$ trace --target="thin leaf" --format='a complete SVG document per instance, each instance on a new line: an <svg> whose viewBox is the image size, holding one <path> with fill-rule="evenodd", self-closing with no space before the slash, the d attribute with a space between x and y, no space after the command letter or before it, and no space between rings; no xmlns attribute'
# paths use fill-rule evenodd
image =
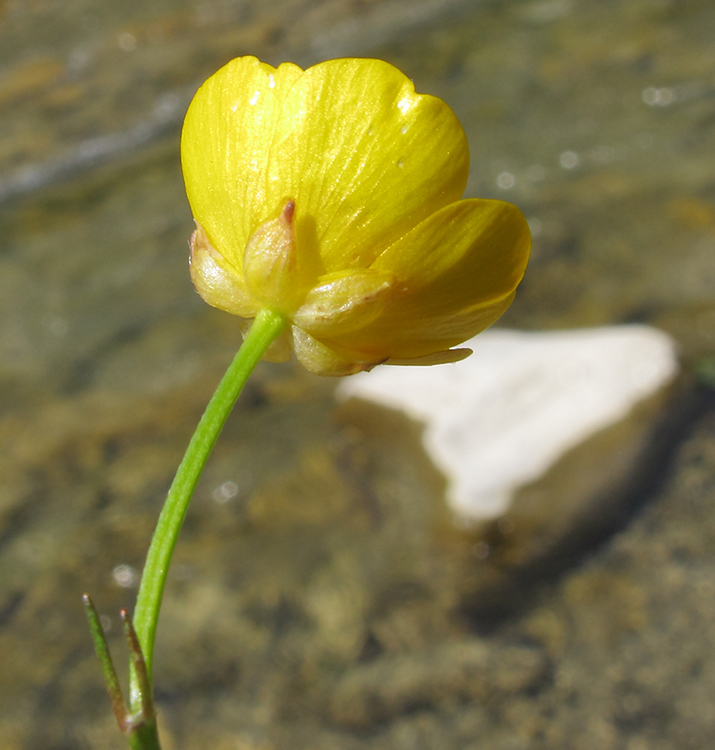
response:
<svg viewBox="0 0 715 750"><path fill-rule="evenodd" d="M113 663L99 615L89 595L85 593L83 599L85 610L89 623L91 633L97 655L99 659L108 693L112 704L113 711L120 729L123 733L126 729L127 723L127 713L121 689Z"/></svg>

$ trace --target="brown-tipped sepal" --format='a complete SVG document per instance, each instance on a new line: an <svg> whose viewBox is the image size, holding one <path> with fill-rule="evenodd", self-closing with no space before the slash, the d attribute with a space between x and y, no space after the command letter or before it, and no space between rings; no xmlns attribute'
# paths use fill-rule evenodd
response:
<svg viewBox="0 0 715 750"><path fill-rule="evenodd" d="M243 268L244 276L249 292L260 302L261 306L284 314L291 314L299 304L301 296L305 293L299 280L298 257L294 224L295 200L287 198L278 216L263 223L249 238L243 255Z"/></svg>

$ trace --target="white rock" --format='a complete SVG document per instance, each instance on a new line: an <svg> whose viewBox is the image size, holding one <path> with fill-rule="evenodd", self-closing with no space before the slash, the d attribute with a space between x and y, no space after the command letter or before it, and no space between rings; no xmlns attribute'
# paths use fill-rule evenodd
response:
<svg viewBox="0 0 715 750"><path fill-rule="evenodd" d="M564 453L599 430L624 418L637 402L654 393L674 377L678 368L674 342L665 333L642 324L555 332L532 333L504 330L488 331L465 343L475 354L459 363L427 367L383 367L343 379L338 388L338 398L358 397L401 411L424 424L423 443L426 451L448 480L447 500L463 522L498 516L506 510L515 489L542 476Z"/></svg>

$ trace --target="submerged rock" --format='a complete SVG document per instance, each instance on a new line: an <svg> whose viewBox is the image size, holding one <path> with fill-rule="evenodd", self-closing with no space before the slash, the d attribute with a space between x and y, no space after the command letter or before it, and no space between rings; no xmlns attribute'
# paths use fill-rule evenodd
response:
<svg viewBox="0 0 715 750"><path fill-rule="evenodd" d="M532 333L498 330L489 331L466 343L475 353L463 363L425 368L383 367L342 380L337 392L340 398L357 397L400 410L425 425L423 441L426 452L447 478L447 499L455 513L465 521L498 516L506 511L517 488L541 477L565 453L596 432L624 418L638 402L658 391L674 377L678 368L673 339L652 328L636 325L544 333Z"/></svg>

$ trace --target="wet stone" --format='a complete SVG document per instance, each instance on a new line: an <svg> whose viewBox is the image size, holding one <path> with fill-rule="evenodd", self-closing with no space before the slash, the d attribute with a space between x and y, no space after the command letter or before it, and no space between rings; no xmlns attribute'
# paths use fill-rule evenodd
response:
<svg viewBox="0 0 715 750"><path fill-rule="evenodd" d="M340 723L359 728L365 728L420 710L433 710L445 705L473 701L480 703L507 695L527 691L544 679L547 671L547 660L537 648L500 646L494 649L490 643L475 639L471 641L444 644L428 653L413 653L381 659L352 671L336 686L332 702L332 714Z"/></svg>

